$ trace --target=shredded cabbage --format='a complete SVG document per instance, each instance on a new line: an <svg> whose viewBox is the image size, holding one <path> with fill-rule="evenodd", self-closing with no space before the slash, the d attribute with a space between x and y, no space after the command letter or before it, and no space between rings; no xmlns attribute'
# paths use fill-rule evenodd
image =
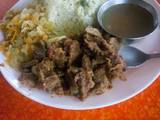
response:
<svg viewBox="0 0 160 120"><path fill-rule="evenodd" d="M41 4L37 4L36 6L29 7L24 9L21 11L16 11L14 10L7 13L5 17L5 21L4 22L0 24L0 29L4 32L5 38L5 39L0 45L1 50L3 51L6 56L6 59L9 64L13 67L19 68L18 67L20 64L21 63L28 60L32 57L32 52L34 48L34 43L40 40L42 40L47 41L51 36L53 30L53 26L51 22L48 20L46 11L45 7Z"/></svg>

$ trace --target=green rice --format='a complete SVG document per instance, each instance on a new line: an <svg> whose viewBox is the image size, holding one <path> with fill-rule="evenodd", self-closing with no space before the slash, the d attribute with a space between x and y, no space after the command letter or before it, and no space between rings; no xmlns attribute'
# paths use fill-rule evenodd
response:
<svg viewBox="0 0 160 120"><path fill-rule="evenodd" d="M107 0L44 0L44 4L45 4L48 11L48 16L49 20L53 23L54 29L54 34L57 36L64 36L62 35L70 36L74 36L79 34L88 26L95 25L97 21L96 19L96 15L98 8Z"/></svg>

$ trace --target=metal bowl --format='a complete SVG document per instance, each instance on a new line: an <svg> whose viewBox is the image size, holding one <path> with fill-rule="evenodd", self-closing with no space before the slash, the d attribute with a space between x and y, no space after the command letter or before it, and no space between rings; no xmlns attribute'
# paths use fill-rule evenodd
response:
<svg viewBox="0 0 160 120"><path fill-rule="evenodd" d="M141 36L134 38L124 38L122 39L127 39L128 41L128 39L133 41L145 38L146 37L152 33L158 26L158 14L156 10L153 6L146 2L142 0L109 0L103 4L100 8L98 12L97 17L99 23L102 28L107 32L118 37L121 37L119 36L118 36L106 30L103 24L102 19L104 12L105 12L111 7L115 5L126 4L132 4L137 5L143 8L144 8L152 14L154 21L154 27L153 31L152 31L148 34L147 32L145 36Z"/></svg>

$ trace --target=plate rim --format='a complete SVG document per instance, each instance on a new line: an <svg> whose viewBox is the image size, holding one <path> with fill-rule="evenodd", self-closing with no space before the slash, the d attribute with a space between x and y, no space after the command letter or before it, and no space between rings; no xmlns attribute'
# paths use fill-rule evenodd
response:
<svg viewBox="0 0 160 120"><path fill-rule="evenodd" d="M160 68L159 70L156 74L155 72L155 75L152 76L154 76L152 80L142 88L140 89L136 92L135 92L129 96L118 101L113 102L104 104L102 105L95 105L91 107L83 107L83 108L79 106L77 107L60 104L56 105L58 104L51 104L53 105L47 104L47 103L32 96L29 96L22 91L19 90L15 85L10 82L5 75L5 74L1 67L0 66L0 70L5 80L9 85L10 86L14 88L14 90L18 92L18 93L22 95L28 99L32 100L33 101L42 105L43 105L56 108L66 110L89 110L98 109L111 106L121 103L133 98L134 97L135 97L145 90L150 86L156 81L160 74Z"/></svg>
<svg viewBox="0 0 160 120"><path fill-rule="evenodd" d="M155 80L159 77L160 73L160 69L152 76L154 76L151 81L142 88L130 95L129 96L117 101L104 104L100 105L96 105L88 107L84 107L84 106L82 107L78 106L74 107L76 106L70 106L63 104L65 105L61 104L54 104L54 102L51 106L51 104L47 104L47 103L32 96L29 96L22 91L17 88L12 82L9 82L11 81L7 79L7 77L1 67L0 66L0 71L2 74L5 80L9 85L9 86L13 87L15 91L16 91L20 94L27 98L28 99L29 99L35 102L43 105L52 107L60 109L71 110L86 110L97 109L106 107L110 106L115 105L128 100L136 96L146 89L147 88L152 84L154 84L152 83L156 81ZM14 8L15 5L21 1L22 0L18 1L19 2L15 3L11 9ZM156 0L154 1L158 2Z"/></svg>

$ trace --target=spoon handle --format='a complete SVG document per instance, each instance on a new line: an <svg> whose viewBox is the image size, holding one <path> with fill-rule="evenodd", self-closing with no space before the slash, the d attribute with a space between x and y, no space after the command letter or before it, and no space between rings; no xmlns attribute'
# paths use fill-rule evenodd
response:
<svg viewBox="0 0 160 120"><path fill-rule="evenodd" d="M158 54L150 54L149 57L152 58L160 58L160 53L156 53Z"/></svg>

